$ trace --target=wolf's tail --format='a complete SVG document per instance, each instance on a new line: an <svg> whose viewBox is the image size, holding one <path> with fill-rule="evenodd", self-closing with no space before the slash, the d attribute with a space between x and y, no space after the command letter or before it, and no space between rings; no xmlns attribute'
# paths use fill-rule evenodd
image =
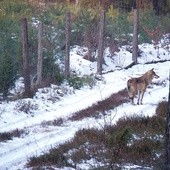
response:
<svg viewBox="0 0 170 170"><path fill-rule="evenodd" d="M132 95L131 82L129 79L127 82L127 89L129 97L131 98L133 95Z"/></svg>
<svg viewBox="0 0 170 170"><path fill-rule="evenodd" d="M128 83L127 88L128 92L130 92L130 88L131 89L129 84Z"/></svg>
<svg viewBox="0 0 170 170"><path fill-rule="evenodd" d="M130 80L128 80L127 83L127 89L129 93L131 88L130 84Z"/></svg>

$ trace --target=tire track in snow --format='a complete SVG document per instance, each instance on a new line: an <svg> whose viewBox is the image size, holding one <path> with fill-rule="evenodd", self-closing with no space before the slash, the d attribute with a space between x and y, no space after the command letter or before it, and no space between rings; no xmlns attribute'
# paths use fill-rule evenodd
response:
<svg viewBox="0 0 170 170"><path fill-rule="evenodd" d="M16 165L22 162L26 162L28 157L32 156L36 154L38 155L49 150L52 146L60 144L70 139L74 136L75 132L81 128L84 128L88 126L87 121L83 120L85 121L70 122L70 124L65 127L57 127L51 131L49 130L51 132L47 132L42 136L38 137L34 137L38 135L36 134L32 134L32 138L28 137L20 140L23 140L22 145L15 145L14 143L20 139L15 139L11 142L7 142L7 143L3 145L11 145L13 142L14 146L12 149L8 150L3 153L0 154L0 169L2 170L15 168ZM119 106L117 109L115 119L114 117L114 122L115 122L121 117L127 115L127 116L135 113L140 114L145 114L145 112L152 112L156 109L150 106L154 104L155 103L140 105L133 106L129 103L126 103L122 105L124 106ZM148 101L151 96L158 91L163 90L161 89L163 88L159 87L155 90L150 92L150 94L145 95L145 96L144 100ZM8 160L9 156L14 158L12 160ZM115 113L114 109L111 116L113 116ZM161 94L163 95L161 96L165 96L165 92ZM95 119L93 119L93 126L95 122ZM104 120L97 120L99 124L99 121L103 122L102 121ZM133 112L130 111L133 109ZM110 116L106 116L109 118Z"/></svg>
<svg viewBox="0 0 170 170"><path fill-rule="evenodd" d="M34 155L36 154L38 155L44 152L47 152L52 146L60 144L68 140L72 137L73 137L75 133L78 129L80 125L76 127L76 126L71 125L71 128L70 126L66 127L58 127L58 129L51 132L46 132L43 136L35 137L35 133L30 139L30 137L22 138L21 140L23 141L19 141L21 139L16 138L15 138L11 141L6 142L8 143L0 143L1 147L5 147L7 150L6 150L0 154L0 170L7 170L12 169L13 165L15 170L16 167L14 166L22 162L26 162L29 157ZM13 148L8 150L8 145L12 146L12 147ZM9 161L9 158L13 158L11 159Z"/></svg>
<svg viewBox="0 0 170 170"><path fill-rule="evenodd" d="M90 93L82 93L79 90L78 93L80 93L79 95L73 94L69 96L63 100L59 101L56 103L53 104L57 105L55 110L51 111L45 111L44 109L43 113L39 114L35 113L36 116L35 117L27 116L20 118L15 121L7 123L6 122L3 126L1 123L0 128L0 132L4 132L11 131L17 129L23 129L24 127L35 126L39 124L44 121L53 120L62 117L66 117L71 114L84 108L86 108L94 104L99 101L103 100L108 97L109 97L110 93L108 90L108 89L112 89L113 90L109 90L113 93L114 90L111 88L113 85L112 81L107 87L105 87L104 83L102 87L98 87L97 86L98 90L94 89L95 90L90 90L89 89ZM124 82L122 81L119 83L120 91L123 86L124 88ZM70 98L73 97L74 95L74 102L70 102ZM80 100L80 94L81 94L82 98L82 100ZM105 91L108 91L106 95L105 92ZM51 116L46 116L46 115L50 115ZM18 124L20 125L18 128Z"/></svg>

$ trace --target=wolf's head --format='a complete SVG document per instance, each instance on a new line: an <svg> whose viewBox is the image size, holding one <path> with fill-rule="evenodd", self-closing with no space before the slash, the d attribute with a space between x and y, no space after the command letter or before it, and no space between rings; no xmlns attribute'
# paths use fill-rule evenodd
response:
<svg viewBox="0 0 170 170"><path fill-rule="evenodd" d="M153 67L150 71L149 69L149 73L152 77L153 78L159 78L159 77L155 72Z"/></svg>

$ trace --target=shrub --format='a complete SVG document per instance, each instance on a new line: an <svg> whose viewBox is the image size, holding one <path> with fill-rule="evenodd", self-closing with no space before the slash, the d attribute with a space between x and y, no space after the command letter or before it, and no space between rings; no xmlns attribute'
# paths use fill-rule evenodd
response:
<svg viewBox="0 0 170 170"><path fill-rule="evenodd" d="M12 136L11 133L7 132L3 132L5 133L0 133L0 142L8 140L12 140Z"/></svg>
<svg viewBox="0 0 170 170"><path fill-rule="evenodd" d="M57 118L59 119L56 119L52 121L43 121L41 124L42 127L51 126L61 126L64 122L65 121L61 118Z"/></svg>
<svg viewBox="0 0 170 170"><path fill-rule="evenodd" d="M75 89L79 89L83 86L83 82L82 82L80 77L75 76L71 76L68 80L69 85L73 87Z"/></svg>
<svg viewBox="0 0 170 170"><path fill-rule="evenodd" d="M161 165L164 145L163 141L165 120L161 118L156 116L150 117L136 116L120 119L117 124L113 125L107 125L100 129L94 129L96 128L88 129L82 129L77 131L73 139L61 145L57 148L55 148L48 153L48 158L46 154L37 158L31 158L30 160L29 166L33 166L33 162L38 162L39 165L43 163L45 165L52 165L56 164L60 166L76 167L83 162L87 162L92 159L95 160L97 165L90 165L91 168L102 167L103 165L109 169L116 166L116 165L120 165L119 168L127 163L133 164L137 164L143 167L148 166L152 166L157 167ZM53 156L53 159L58 158L58 163L52 160L51 160ZM64 161L60 158L64 157Z"/></svg>
<svg viewBox="0 0 170 170"><path fill-rule="evenodd" d="M168 113L168 102L167 101L163 101L159 103L158 104L156 110L156 115L163 118L166 118Z"/></svg>
<svg viewBox="0 0 170 170"><path fill-rule="evenodd" d="M27 114L32 114L33 111L38 109L38 105L36 104L31 103L31 101L27 100L19 100L16 104L14 110L18 111L19 112L23 112Z"/></svg>
<svg viewBox="0 0 170 170"><path fill-rule="evenodd" d="M112 17L114 16L109 16L109 12L108 15L106 17L106 36L112 39L117 40L117 38L119 42L118 42L120 46L124 45L124 40L128 41L131 40L131 37L129 33L133 32L132 31L132 25L128 20L127 13L122 13L117 11L115 11L115 15L113 19Z"/></svg>
<svg viewBox="0 0 170 170"><path fill-rule="evenodd" d="M31 167L35 166L42 167L42 166L52 164L57 166L58 167L66 166L70 166L70 165L65 157L61 151L62 150L55 149L51 149L49 153L42 155L38 157L35 156L30 158L29 163L27 165L28 167L33 166Z"/></svg>
<svg viewBox="0 0 170 170"><path fill-rule="evenodd" d="M90 166L92 169L98 167L102 168L104 166L110 169L118 165L120 169L125 163L137 164L143 167L147 166L156 168L162 166L164 151L164 137L165 131L166 121L163 117L156 114L157 115L152 117L146 116L140 116L136 115L119 119L115 125L105 125L100 129L82 129L76 132L74 138L71 140L50 151L48 154L49 159L43 160L34 157L31 162L38 161L40 165L42 160L45 165L54 164L54 161L51 160L51 157L55 153L59 154L61 158L64 157L64 162L60 161L58 165L61 166L77 167L84 162L88 163L92 158L95 162L95 164ZM106 111L106 108L113 108L113 104L118 105L126 101L127 92L124 90L118 93L113 95L105 101L101 101L96 105L86 109L79 113L77 113L70 118L72 120L79 120L85 117L93 115L97 112ZM28 164L32 167L31 163ZM67 165L64 163L67 162ZM49 155L52 153L50 157Z"/></svg>
<svg viewBox="0 0 170 170"><path fill-rule="evenodd" d="M134 116L126 117L124 117L118 120L117 124L117 128L119 129L126 128L124 127L133 129L133 133L138 134L145 136L145 135L150 136L152 133L153 137L154 135L163 134L165 130L165 120L160 117L155 116L151 117L147 116L148 117L135 115ZM125 123L126 121L126 125ZM145 128L145 132L144 130Z"/></svg>
<svg viewBox="0 0 170 170"><path fill-rule="evenodd" d="M48 57L44 59L43 62L43 79L46 80L46 79L51 81L48 82L50 83L54 83L59 85L63 82L64 78L64 75L63 75L61 70L58 64L55 63L55 59L51 57Z"/></svg>
<svg viewBox="0 0 170 170"><path fill-rule="evenodd" d="M3 93L3 98L4 100L7 96L9 91L13 86L14 88L15 82L15 81L17 78L17 70L15 64L17 64L13 62L13 57L6 55L4 55L1 59L1 55L0 58L0 63L1 61L0 70L0 92Z"/></svg>
<svg viewBox="0 0 170 170"><path fill-rule="evenodd" d="M5 13L4 17L1 17L0 22L0 64L1 62L0 69L0 93L3 93L3 98L5 99L6 98L8 94L10 89L14 86L15 81L18 75L18 58L20 55L20 47L19 38L20 40L19 31L19 25L17 20L14 16L21 12L22 7L26 7L23 3L19 3L16 1L0 1L0 6L4 6L4 8L1 8L1 14Z"/></svg>
<svg viewBox="0 0 170 170"><path fill-rule="evenodd" d="M68 80L68 84L74 88L75 89L79 89L83 87L84 86L89 86L91 89L96 83L96 81L93 76L87 76L79 77L75 75L71 76Z"/></svg>
<svg viewBox="0 0 170 170"><path fill-rule="evenodd" d="M146 138L142 138L139 140L135 140L134 142L129 148L127 160L129 162L143 166L153 166L153 164L155 164L160 161L159 157L156 155L159 154L162 148L163 147L159 147L162 146L161 142L158 140L154 140L144 137Z"/></svg>
<svg viewBox="0 0 170 170"><path fill-rule="evenodd" d="M14 130L10 132L6 132L0 133L0 142L3 142L4 140L4 142L8 140L12 140L13 137L19 137L26 132L23 131L25 130L14 129L16 130Z"/></svg>

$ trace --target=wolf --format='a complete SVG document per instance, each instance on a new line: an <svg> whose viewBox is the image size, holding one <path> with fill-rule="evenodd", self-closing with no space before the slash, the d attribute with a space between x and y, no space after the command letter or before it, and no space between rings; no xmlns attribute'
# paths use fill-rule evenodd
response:
<svg viewBox="0 0 170 170"><path fill-rule="evenodd" d="M151 68L153 69L147 71L143 76L135 78L130 78L127 82L127 87L128 95L132 104L134 105L134 98L138 93L138 98L137 102L138 106L140 104L142 104L144 94L146 90L146 89L151 82L152 82L153 78L159 78L159 76L154 72L154 68Z"/></svg>

